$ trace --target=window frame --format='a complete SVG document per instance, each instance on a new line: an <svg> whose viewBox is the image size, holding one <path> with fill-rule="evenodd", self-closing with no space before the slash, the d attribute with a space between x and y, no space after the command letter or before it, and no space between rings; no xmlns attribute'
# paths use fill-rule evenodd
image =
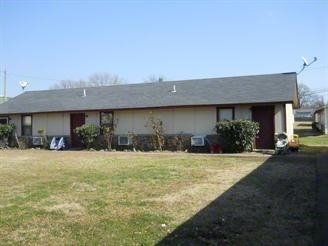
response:
<svg viewBox="0 0 328 246"><path fill-rule="evenodd" d="M0 119L0 126L1 124L4 125L8 125L9 123L9 117L7 116L1 116ZM6 123L1 123L2 120L6 120Z"/></svg>
<svg viewBox="0 0 328 246"><path fill-rule="evenodd" d="M107 125L113 128L114 128L114 112L112 111L100 111L99 118L100 116L100 127L104 127L102 126ZM103 119L102 114L109 114L113 115L111 117L111 122L109 123L103 123L102 121Z"/></svg>
<svg viewBox="0 0 328 246"><path fill-rule="evenodd" d="M24 115L22 115L21 122L21 135L24 136L32 136L33 134L33 119L32 115L28 114ZM23 120L27 117L30 117L30 123L31 121L30 125L25 125L25 120ZM28 128L29 130L29 131L27 130Z"/></svg>
<svg viewBox="0 0 328 246"><path fill-rule="evenodd" d="M226 120L234 120L235 118L235 108L233 107L217 107L217 122L223 121ZM230 109L231 111L231 113L232 119L220 119L220 110L227 110Z"/></svg>

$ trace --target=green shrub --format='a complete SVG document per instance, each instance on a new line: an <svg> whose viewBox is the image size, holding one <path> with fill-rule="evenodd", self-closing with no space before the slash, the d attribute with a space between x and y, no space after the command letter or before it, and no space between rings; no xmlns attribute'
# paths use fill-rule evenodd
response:
<svg viewBox="0 0 328 246"><path fill-rule="evenodd" d="M82 142L85 146L86 148L90 149L98 136L100 133L100 128L98 125L92 124L85 124L81 126L74 129L75 133L80 137Z"/></svg>
<svg viewBox="0 0 328 246"><path fill-rule="evenodd" d="M218 122L216 126L217 133L219 136L221 146L222 145L225 152L231 152L236 153L246 151L251 151L256 136L259 130L259 123L247 120L233 120L231 121L224 121Z"/></svg>
<svg viewBox="0 0 328 246"><path fill-rule="evenodd" d="M0 124L0 140L3 140L9 137L12 133L15 127L13 124Z"/></svg>

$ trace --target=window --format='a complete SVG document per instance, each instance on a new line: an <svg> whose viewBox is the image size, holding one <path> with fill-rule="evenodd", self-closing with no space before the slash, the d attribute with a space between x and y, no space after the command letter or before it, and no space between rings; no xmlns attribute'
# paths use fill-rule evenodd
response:
<svg viewBox="0 0 328 246"><path fill-rule="evenodd" d="M113 127L113 112L101 112L100 115L100 124L101 128L103 126Z"/></svg>
<svg viewBox="0 0 328 246"><path fill-rule="evenodd" d="M24 115L22 118L22 136L32 136L32 116L30 115Z"/></svg>
<svg viewBox="0 0 328 246"><path fill-rule="evenodd" d="M7 123L8 125L8 121L9 123L8 117L0 117L0 124L6 125Z"/></svg>
<svg viewBox="0 0 328 246"><path fill-rule="evenodd" d="M227 120L234 120L234 108L217 108L217 122Z"/></svg>

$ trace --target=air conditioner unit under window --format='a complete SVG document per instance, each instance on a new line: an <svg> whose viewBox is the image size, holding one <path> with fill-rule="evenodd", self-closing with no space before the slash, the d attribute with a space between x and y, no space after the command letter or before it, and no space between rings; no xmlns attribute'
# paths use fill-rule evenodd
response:
<svg viewBox="0 0 328 246"><path fill-rule="evenodd" d="M205 146L205 137L203 136L192 136L191 139L191 146Z"/></svg>
<svg viewBox="0 0 328 246"><path fill-rule="evenodd" d="M130 145L131 143L130 137L128 136L118 136L118 145Z"/></svg>
<svg viewBox="0 0 328 246"><path fill-rule="evenodd" d="M35 146L39 146L43 145L43 137L33 137L32 140L32 144Z"/></svg>

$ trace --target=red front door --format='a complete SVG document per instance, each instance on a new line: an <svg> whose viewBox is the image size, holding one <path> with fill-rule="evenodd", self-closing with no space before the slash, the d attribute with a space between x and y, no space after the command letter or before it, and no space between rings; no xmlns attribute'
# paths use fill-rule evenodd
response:
<svg viewBox="0 0 328 246"><path fill-rule="evenodd" d="M256 107L252 107L252 120L259 123L259 127L260 127L259 131L258 136L256 139L255 148L260 149L274 149L274 106L254 106Z"/></svg>
<svg viewBox="0 0 328 246"><path fill-rule="evenodd" d="M74 131L75 128L83 125L84 123L85 125L85 114L83 113L75 113L70 115L70 120L71 126L70 130L71 140L71 147L74 148L82 148L83 146L81 140Z"/></svg>

